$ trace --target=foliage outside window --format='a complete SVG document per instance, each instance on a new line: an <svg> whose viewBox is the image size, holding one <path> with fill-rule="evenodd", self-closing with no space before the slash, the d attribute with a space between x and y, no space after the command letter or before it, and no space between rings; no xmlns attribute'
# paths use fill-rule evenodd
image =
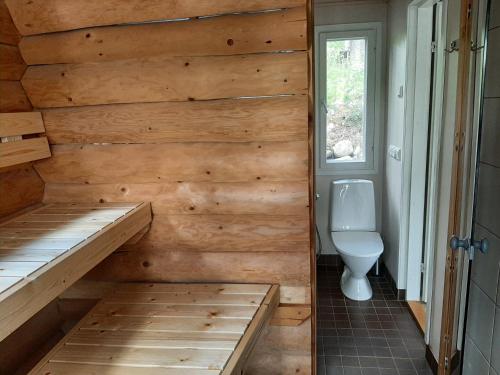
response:
<svg viewBox="0 0 500 375"><path fill-rule="evenodd" d="M327 81L327 87L326 104L327 108L326 147L326 154L327 162L344 161L364 161L364 126L365 74L365 39L329 40L326 45Z"/></svg>
<svg viewBox="0 0 500 375"><path fill-rule="evenodd" d="M378 134L381 110L380 88L381 76L381 24L361 24L326 26L317 26L315 35L316 53L316 63L317 159L318 173L323 174L338 173L345 174L347 170L365 171L371 173L376 169L375 156L377 152L375 140Z"/></svg>

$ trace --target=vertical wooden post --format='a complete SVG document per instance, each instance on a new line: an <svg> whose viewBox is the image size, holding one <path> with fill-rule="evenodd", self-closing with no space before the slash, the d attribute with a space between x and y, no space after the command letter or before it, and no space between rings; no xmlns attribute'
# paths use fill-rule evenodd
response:
<svg viewBox="0 0 500 375"><path fill-rule="evenodd" d="M314 72L314 6L312 0L307 0L307 17L308 43L307 47L308 53L309 72L308 101L308 138L309 170L309 206L310 228L310 264L311 270L310 274L311 294L311 358L311 373L315 375L317 366L316 349L316 303L317 299L316 292L317 287L316 282L316 253L315 238L316 234L315 205L315 165L314 161L315 149L315 124L314 83L315 81Z"/></svg>
<svg viewBox="0 0 500 375"><path fill-rule="evenodd" d="M456 103L456 112L452 166L452 173L448 233L448 238L455 234L460 235L462 216L462 204L464 169L464 145L466 129L469 124L467 116L468 110L469 84L469 75L471 51L472 8L475 0L461 0L460 26L459 55L457 94ZM459 253L448 246L447 250L446 259L441 330L439 362L438 375L451 374L451 360L454 348L452 344L455 327L457 284L457 268L459 260Z"/></svg>

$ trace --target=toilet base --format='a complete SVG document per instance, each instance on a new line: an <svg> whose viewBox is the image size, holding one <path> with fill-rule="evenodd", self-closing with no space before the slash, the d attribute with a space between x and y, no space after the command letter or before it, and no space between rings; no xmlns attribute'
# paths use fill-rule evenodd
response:
<svg viewBox="0 0 500 375"><path fill-rule="evenodd" d="M359 277L355 277L352 273L347 266L346 266L342 275L341 282L341 289L344 295L350 299L358 301L363 301L368 300L372 298L372 289L368 279L366 276Z"/></svg>

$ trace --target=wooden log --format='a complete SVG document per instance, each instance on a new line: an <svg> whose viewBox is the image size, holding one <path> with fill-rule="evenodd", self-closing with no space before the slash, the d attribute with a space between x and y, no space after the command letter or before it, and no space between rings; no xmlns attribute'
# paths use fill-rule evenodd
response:
<svg viewBox="0 0 500 375"><path fill-rule="evenodd" d="M42 118L40 112L19 112L17 113L0 113L0 137L25 135L45 132Z"/></svg>
<svg viewBox="0 0 500 375"><path fill-rule="evenodd" d="M20 40L20 36L13 22L9 11L4 1L5 0L0 0L0 43L3 43L16 46Z"/></svg>
<svg viewBox="0 0 500 375"><path fill-rule="evenodd" d="M20 44L20 48L26 63L30 65L68 63L98 62L137 58L145 58L159 56L193 56L224 55L299 50L307 50L306 16L304 6L277 12L259 13L206 18L185 22L164 22L94 28L58 33L45 34L23 38Z"/></svg>
<svg viewBox="0 0 500 375"><path fill-rule="evenodd" d="M0 80L0 112L24 112L31 111L32 107L30 102L27 97L25 92L19 81L12 81Z"/></svg>
<svg viewBox="0 0 500 375"><path fill-rule="evenodd" d="M268 283L278 284L282 286L303 286L309 282L310 269L308 252L229 252L197 252L152 250L145 248L140 251L119 251L115 252L89 273L88 278L94 280L170 282L215 282Z"/></svg>
<svg viewBox="0 0 500 375"><path fill-rule="evenodd" d="M46 137L26 139L18 141L4 143L0 143L0 167L4 167L19 164L50 157L51 155L48 143Z"/></svg>
<svg viewBox="0 0 500 375"><path fill-rule="evenodd" d="M36 163L36 168L46 183L133 183L189 181L235 182L252 181L292 181L303 180L307 175L307 142L267 142L265 143L243 143L233 144L211 143L131 145L60 145L52 147L52 158Z"/></svg>
<svg viewBox="0 0 500 375"><path fill-rule="evenodd" d="M108 202L151 201L154 214L172 215L185 214L193 215L204 214L245 214L268 215L302 215L307 217L308 207L307 181L292 182L256 182L228 183L195 182L142 184L80 184L50 183L46 185L44 198L45 202Z"/></svg>
<svg viewBox="0 0 500 375"><path fill-rule="evenodd" d="M26 2L22 2L15 0L7 0L7 4L17 27L22 35L29 35L97 26L175 19L232 13L251 12L273 9L301 6L305 4L305 0L219 0L215 2L211 0L118 0L88 0L83 3L78 0L34 0Z"/></svg>
<svg viewBox="0 0 500 375"><path fill-rule="evenodd" d="M0 174L0 198L0 217L6 216L36 203L41 202L43 195L44 183L30 165L29 165L22 168L8 171Z"/></svg>
<svg viewBox="0 0 500 375"><path fill-rule="evenodd" d="M300 217L290 216L220 215L156 215L150 230L138 244L124 246L125 251L135 249L141 251L145 248L160 251L186 251L251 252L257 249L262 252L277 252L282 251L307 253L309 248L309 220L306 216Z"/></svg>
<svg viewBox="0 0 500 375"><path fill-rule="evenodd" d="M6 44L0 44L0 80L20 80L26 68L26 65L23 60L19 51L18 47Z"/></svg>
<svg viewBox="0 0 500 375"><path fill-rule="evenodd" d="M266 96L284 94L301 94L307 92L307 54L303 52L289 53L199 57L159 57L137 60L126 60L98 63L45 65L28 67L21 82L34 106L41 108L120 103L201 100L248 96Z"/></svg>
<svg viewBox="0 0 500 375"><path fill-rule="evenodd" d="M250 99L235 99L207 101L174 102L127 104L48 109L42 111L47 135L51 144L79 143L155 143L178 142L230 142L302 140L307 138L307 96L289 96L281 97Z"/></svg>

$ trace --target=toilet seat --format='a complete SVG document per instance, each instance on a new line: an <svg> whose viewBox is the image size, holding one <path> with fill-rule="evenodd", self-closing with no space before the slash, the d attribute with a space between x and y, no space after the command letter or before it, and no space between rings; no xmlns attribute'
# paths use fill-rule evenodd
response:
<svg viewBox="0 0 500 375"><path fill-rule="evenodd" d="M333 242L339 253L361 258L368 257L377 257L383 253L383 243L379 233L375 232L349 231L343 232L331 232L331 237Z"/></svg>

